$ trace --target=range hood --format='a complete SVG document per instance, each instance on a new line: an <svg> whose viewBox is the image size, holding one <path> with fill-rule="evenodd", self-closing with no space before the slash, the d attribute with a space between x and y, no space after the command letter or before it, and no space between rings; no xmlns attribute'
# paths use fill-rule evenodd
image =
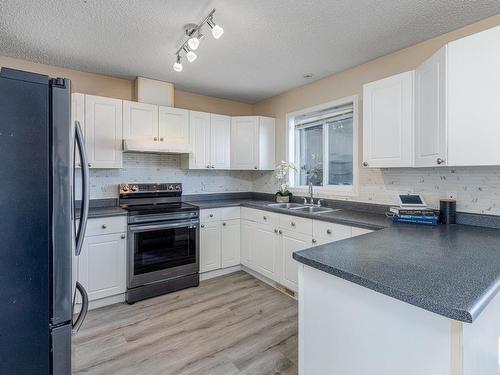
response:
<svg viewBox="0 0 500 375"><path fill-rule="evenodd" d="M155 141L143 140L125 139L123 143L124 152L148 153L163 154L187 154L192 153L192 146L188 144L170 144L165 142Z"/></svg>

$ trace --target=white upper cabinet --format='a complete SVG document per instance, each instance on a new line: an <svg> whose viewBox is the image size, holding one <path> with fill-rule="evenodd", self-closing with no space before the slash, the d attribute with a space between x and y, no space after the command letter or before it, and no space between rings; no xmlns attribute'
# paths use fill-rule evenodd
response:
<svg viewBox="0 0 500 375"><path fill-rule="evenodd" d="M232 117L231 126L231 169L246 170L273 170L275 167L275 120L271 118L259 116L240 116L236 117Z"/></svg>
<svg viewBox="0 0 500 375"><path fill-rule="evenodd" d="M447 86L448 124L448 165L459 166L484 165L500 165L500 128L499 124L500 114L499 96L500 90L500 27L496 27L449 43L447 50L447 74L448 82Z"/></svg>
<svg viewBox="0 0 500 375"><path fill-rule="evenodd" d="M413 111L414 105L414 71L410 71L363 85L363 167L411 167L413 163L413 133L414 115Z"/></svg>
<svg viewBox="0 0 500 375"><path fill-rule="evenodd" d="M416 100L415 137L415 166L419 167L430 166L443 166L447 164L446 143L446 45L417 68L415 76Z"/></svg>
<svg viewBox="0 0 500 375"><path fill-rule="evenodd" d="M216 169L230 169L230 144L231 118L228 116L212 114L210 116L210 167Z"/></svg>
<svg viewBox="0 0 500 375"><path fill-rule="evenodd" d="M190 144L192 148L192 153L182 159L182 166L191 169L230 169L230 117L226 116L194 111L189 111Z"/></svg>
<svg viewBox="0 0 500 375"><path fill-rule="evenodd" d="M190 111L189 115L190 123L190 141L193 151L189 156L189 169L203 169L211 167L210 162L210 113Z"/></svg>
<svg viewBox="0 0 500 375"><path fill-rule="evenodd" d="M159 125L159 140L168 144L190 144L189 135L189 111L184 109L160 106L158 107Z"/></svg>
<svg viewBox="0 0 500 375"><path fill-rule="evenodd" d="M158 140L158 106L149 104L129 101L123 101L123 138L125 139L154 141Z"/></svg>
<svg viewBox="0 0 500 375"><path fill-rule="evenodd" d="M96 96L85 95L85 141L88 159L91 168L121 168L122 166L122 100Z"/></svg>

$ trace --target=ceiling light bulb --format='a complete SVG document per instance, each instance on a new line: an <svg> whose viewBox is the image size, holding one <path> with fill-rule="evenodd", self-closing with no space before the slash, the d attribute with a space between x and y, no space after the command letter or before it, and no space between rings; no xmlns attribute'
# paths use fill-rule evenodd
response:
<svg viewBox="0 0 500 375"><path fill-rule="evenodd" d="M193 51L189 51L186 55L187 58L190 63L192 63L195 59L196 61L197 55Z"/></svg>
<svg viewBox="0 0 500 375"><path fill-rule="evenodd" d="M188 41L188 45L191 50L196 50L198 47L200 43L200 41L197 36L192 36Z"/></svg>
<svg viewBox="0 0 500 375"><path fill-rule="evenodd" d="M222 35L224 33L224 29L220 26L214 23L214 22L212 18L210 18L207 22L207 23L211 29L213 35L215 39L219 39Z"/></svg>
<svg viewBox="0 0 500 375"><path fill-rule="evenodd" d="M176 72L180 72L184 69L183 68L181 61L180 55L177 55L177 59L175 64L174 62L173 68Z"/></svg>
<svg viewBox="0 0 500 375"><path fill-rule="evenodd" d="M212 33L215 39L219 39L222 35L224 32L223 28L220 26L216 24L215 25L212 29Z"/></svg>

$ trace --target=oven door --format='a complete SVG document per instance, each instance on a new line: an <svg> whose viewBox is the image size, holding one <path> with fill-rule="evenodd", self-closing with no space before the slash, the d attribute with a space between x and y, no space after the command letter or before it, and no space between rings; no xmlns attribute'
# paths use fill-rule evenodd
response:
<svg viewBox="0 0 500 375"><path fill-rule="evenodd" d="M128 225L128 289L176 277L192 274L199 272L199 219L193 220L174 221Z"/></svg>

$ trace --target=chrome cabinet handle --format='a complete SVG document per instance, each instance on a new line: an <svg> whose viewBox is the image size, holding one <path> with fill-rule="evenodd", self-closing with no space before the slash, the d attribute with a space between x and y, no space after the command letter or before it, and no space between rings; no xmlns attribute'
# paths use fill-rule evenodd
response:
<svg viewBox="0 0 500 375"><path fill-rule="evenodd" d="M225 226L226 226L226 222L223 222L222 225Z"/></svg>
<svg viewBox="0 0 500 375"><path fill-rule="evenodd" d="M107 225L106 224L102 224L102 229L106 229L107 227Z"/></svg>
<svg viewBox="0 0 500 375"><path fill-rule="evenodd" d="M445 161L445 160L441 158L437 158L436 163L439 165L443 164Z"/></svg>
<svg viewBox="0 0 500 375"><path fill-rule="evenodd" d="M295 227L296 226L295 222L292 221L291 224L292 227Z"/></svg>
<svg viewBox="0 0 500 375"><path fill-rule="evenodd" d="M278 233L278 230L276 229L274 229L274 233Z"/></svg>
<svg viewBox="0 0 500 375"><path fill-rule="evenodd" d="M211 168L215 168L214 164L213 166L212 164Z"/></svg>
<svg viewBox="0 0 500 375"><path fill-rule="evenodd" d="M163 143L164 139L163 136L162 138L161 136L160 141L162 141Z"/></svg>
<svg viewBox="0 0 500 375"><path fill-rule="evenodd" d="M267 220L267 217L265 216L263 216L263 220Z"/></svg>
<svg viewBox="0 0 500 375"><path fill-rule="evenodd" d="M212 218L213 216L213 214L209 214L209 217Z"/></svg>
<svg viewBox="0 0 500 375"><path fill-rule="evenodd" d="M367 163L366 161L361 164L365 167L369 166L368 165L368 161Z"/></svg>
<svg viewBox="0 0 500 375"><path fill-rule="evenodd" d="M256 166L254 166L254 169L257 170L259 168Z"/></svg>
<svg viewBox="0 0 500 375"><path fill-rule="evenodd" d="M326 232L327 234L331 234L333 232L329 229L327 229Z"/></svg>
<svg viewBox="0 0 500 375"><path fill-rule="evenodd" d="M201 228L204 228L206 226L203 224L201 224Z"/></svg>
<svg viewBox="0 0 500 375"><path fill-rule="evenodd" d="M154 141L158 141L158 137L154 137L154 139L153 137Z"/></svg>
<svg viewBox="0 0 500 375"><path fill-rule="evenodd" d="M313 244L317 243L317 240L313 238L312 241Z"/></svg>
<svg viewBox="0 0 500 375"><path fill-rule="evenodd" d="M206 168L210 168L210 165L206 165Z"/></svg>
<svg viewBox="0 0 500 375"><path fill-rule="evenodd" d="M282 234L282 230L279 230L278 233L281 234Z"/></svg>
<svg viewBox="0 0 500 375"><path fill-rule="evenodd" d="M125 233L124 235L123 233L121 236L121 239L125 239L126 237Z"/></svg>
<svg viewBox="0 0 500 375"><path fill-rule="evenodd" d="M92 167L92 164L90 163L88 163L88 167Z"/></svg>

